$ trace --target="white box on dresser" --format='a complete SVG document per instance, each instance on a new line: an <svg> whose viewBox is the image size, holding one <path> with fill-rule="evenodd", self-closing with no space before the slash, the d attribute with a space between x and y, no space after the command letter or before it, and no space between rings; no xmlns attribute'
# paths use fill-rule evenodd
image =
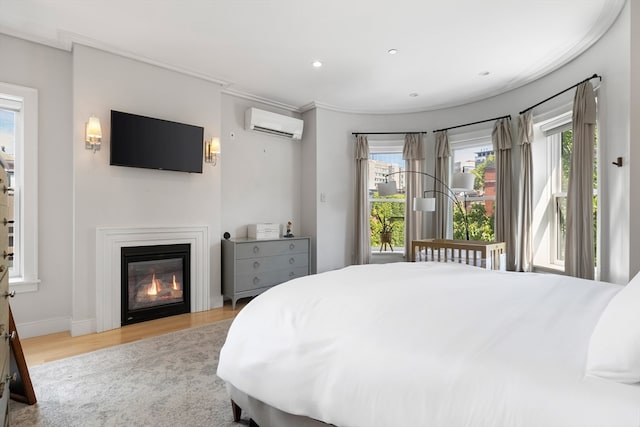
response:
<svg viewBox="0 0 640 427"><path fill-rule="evenodd" d="M292 238L263 239L243 238L236 238L222 241L222 285L223 297L231 299L234 310L238 299L257 295L276 285L294 278L308 275L310 262L309 256L310 240L306 237L296 237Z"/></svg>
<svg viewBox="0 0 640 427"><path fill-rule="evenodd" d="M258 224L251 224L247 226L247 232L248 238L253 239L276 239L280 238L280 224L276 223L262 223Z"/></svg>

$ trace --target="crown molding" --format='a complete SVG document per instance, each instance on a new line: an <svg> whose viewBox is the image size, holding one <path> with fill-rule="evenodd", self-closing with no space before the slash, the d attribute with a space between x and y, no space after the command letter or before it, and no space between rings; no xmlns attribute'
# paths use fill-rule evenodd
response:
<svg viewBox="0 0 640 427"><path fill-rule="evenodd" d="M207 81L225 87L233 83L232 82L204 73L162 62L122 49L118 48L72 32L59 31L59 39L66 45L71 46L71 51L74 45L80 45L97 49L102 51L162 68Z"/></svg>
<svg viewBox="0 0 640 427"><path fill-rule="evenodd" d="M0 23L0 33L13 37L61 50L70 51L71 47L67 45L63 42L58 39L26 32Z"/></svg>
<svg viewBox="0 0 640 427"><path fill-rule="evenodd" d="M222 90L222 93L232 96L256 102L258 102L278 108L282 109L296 113L301 113L306 111L292 105L262 97L249 93L233 89L227 87Z"/></svg>

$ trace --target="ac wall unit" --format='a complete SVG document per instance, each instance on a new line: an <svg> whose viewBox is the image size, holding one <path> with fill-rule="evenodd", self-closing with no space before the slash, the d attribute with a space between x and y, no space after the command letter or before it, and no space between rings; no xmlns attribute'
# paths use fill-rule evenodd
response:
<svg viewBox="0 0 640 427"><path fill-rule="evenodd" d="M303 120L255 108L248 108L245 113L245 126L246 130L251 130L290 138L296 140L300 140L303 132Z"/></svg>

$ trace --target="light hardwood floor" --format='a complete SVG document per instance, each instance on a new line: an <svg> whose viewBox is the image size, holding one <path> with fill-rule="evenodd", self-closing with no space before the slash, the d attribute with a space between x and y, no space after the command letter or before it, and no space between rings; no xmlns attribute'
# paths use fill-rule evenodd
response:
<svg viewBox="0 0 640 427"><path fill-rule="evenodd" d="M70 332L65 332L24 339L20 339L26 362L29 367L59 359L68 357L104 348L189 328L203 325L235 317L249 300L245 299L238 302L234 311L229 301L222 307L203 312L183 314L126 326L109 331L75 337L71 337Z"/></svg>

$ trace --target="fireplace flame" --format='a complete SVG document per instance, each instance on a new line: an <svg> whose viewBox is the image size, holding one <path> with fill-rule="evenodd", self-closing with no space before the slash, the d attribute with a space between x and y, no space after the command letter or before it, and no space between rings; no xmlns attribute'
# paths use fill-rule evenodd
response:
<svg viewBox="0 0 640 427"><path fill-rule="evenodd" d="M179 284L176 282L176 278L174 273L173 277L173 281L172 288L174 290L180 290Z"/></svg>
<svg viewBox="0 0 640 427"><path fill-rule="evenodd" d="M158 282L155 277L155 273L153 273L153 275L151 283L149 286L147 293L147 295L153 295L153 296L157 295L159 290L159 286Z"/></svg>

